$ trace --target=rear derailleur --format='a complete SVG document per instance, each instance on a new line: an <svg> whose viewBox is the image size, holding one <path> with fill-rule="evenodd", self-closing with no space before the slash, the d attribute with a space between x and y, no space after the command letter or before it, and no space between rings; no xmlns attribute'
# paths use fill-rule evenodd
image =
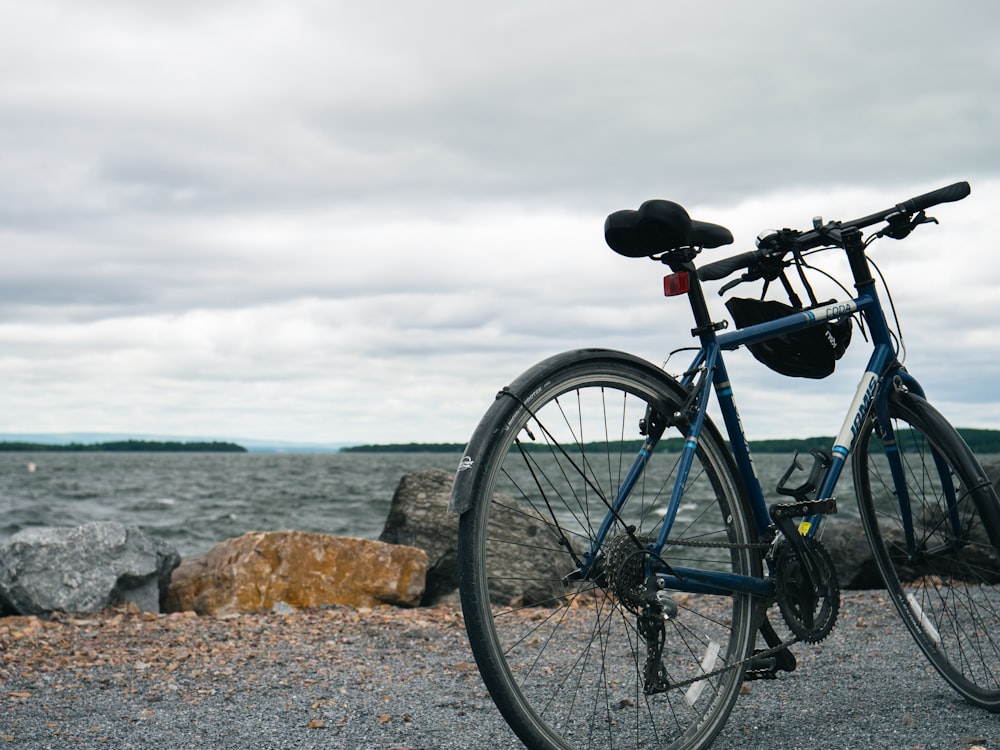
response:
<svg viewBox="0 0 1000 750"><path fill-rule="evenodd" d="M639 634L646 641L647 653L643 671L644 683L643 689L646 696L664 692L672 687L662 660L662 654L666 636L665 623L677 616L678 606L665 592L656 590L654 575L650 579L650 590L646 597L647 601L638 616L637 625Z"/></svg>

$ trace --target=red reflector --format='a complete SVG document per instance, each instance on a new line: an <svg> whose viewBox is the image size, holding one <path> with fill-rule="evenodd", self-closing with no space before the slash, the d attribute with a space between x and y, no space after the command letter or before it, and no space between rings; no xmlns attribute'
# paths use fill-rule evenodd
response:
<svg viewBox="0 0 1000 750"><path fill-rule="evenodd" d="M665 296L675 296L687 293L690 287L688 272L678 272L680 273L671 274L664 277L664 292Z"/></svg>

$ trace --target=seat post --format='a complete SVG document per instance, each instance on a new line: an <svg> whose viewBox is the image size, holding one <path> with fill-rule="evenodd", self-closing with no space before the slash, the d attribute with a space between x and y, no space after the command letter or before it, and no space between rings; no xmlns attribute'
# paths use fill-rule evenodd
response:
<svg viewBox="0 0 1000 750"><path fill-rule="evenodd" d="M728 327L728 321L713 322L697 271L692 261L688 261L682 264L682 269L689 274L689 288L688 295L696 327L692 331L692 335L700 338L703 345L715 341L716 332Z"/></svg>

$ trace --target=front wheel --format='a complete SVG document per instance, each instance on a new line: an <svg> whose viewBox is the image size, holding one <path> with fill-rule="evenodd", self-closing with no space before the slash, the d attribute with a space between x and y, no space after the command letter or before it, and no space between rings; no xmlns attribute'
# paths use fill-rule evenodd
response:
<svg viewBox="0 0 1000 750"><path fill-rule="evenodd" d="M717 595L665 592L663 616L652 619L643 611L646 545L658 535L677 472L678 447L666 438L684 436L676 427L666 434L616 518L608 510L643 443L640 425L681 410L687 392L663 372L635 358L613 352L581 351L555 357L532 369L504 390L476 430L456 479L453 501L460 510L459 562L462 605L472 650L493 700L522 741L530 748L704 748L715 737L732 709L754 639L754 608L750 595ZM728 452L711 424L704 428L675 522L661 556L666 564L760 576L761 563ZM651 642L659 640L655 679L650 681ZM583 577L575 575L589 555L599 562Z"/></svg>
<svg viewBox="0 0 1000 750"><path fill-rule="evenodd" d="M870 415L859 433L853 468L861 518L889 594L918 645L943 678L972 704L1000 712L1000 501L977 460L957 432L923 399L905 392L891 394L888 405L890 425L881 425Z"/></svg>

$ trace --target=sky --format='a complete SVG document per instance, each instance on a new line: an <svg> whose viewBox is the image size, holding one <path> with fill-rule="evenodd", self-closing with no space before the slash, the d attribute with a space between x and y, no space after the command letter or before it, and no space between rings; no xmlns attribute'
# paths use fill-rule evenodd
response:
<svg viewBox="0 0 1000 750"><path fill-rule="evenodd" d="M603 242L605 215L655 197L679 201L697 219L723 224L735 233L735 245L705 252L707 260L750 249L760 230L863 215L960 179L972 183L971 197L931 211L942 223L921 228L905 242L881 241L870 253L885 274L903 326L908 366L946 416L959 426L1000 428L996 307L1000 278L994 218L1000 199L1000 5L990 0L941 3L776 0L704 2L545 2L255 0L0 0L0 399L0 433L90 432L323 443L463 442L501 386L544 356L583 345L625 349L657 363L691 338L685 301L662 297L663 265L615 256ZM822 381L786 380L739 352L728 360L746 430L753 438L836 434L867 355L858 335L833 377ZM725 315L717 284L709 290L713 312Z"/></svg>

